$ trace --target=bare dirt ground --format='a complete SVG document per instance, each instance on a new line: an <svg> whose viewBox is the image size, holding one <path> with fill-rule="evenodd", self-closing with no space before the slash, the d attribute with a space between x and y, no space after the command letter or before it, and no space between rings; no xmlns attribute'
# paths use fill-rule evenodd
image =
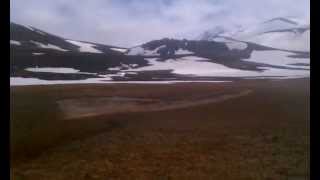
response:
<svg viewBox="0 0 320 180"><path fill-rule="evenodd" d="M309 79L293 79L291 80L252 80L230 83L193 83L169 85L72 85L16 87L11 89L12 99L12 155L15 162L12 166L13 179L46 179L51 180L78 179L193 179L258 180L307 179L309 174L308 168L309 134Z"/></svg>

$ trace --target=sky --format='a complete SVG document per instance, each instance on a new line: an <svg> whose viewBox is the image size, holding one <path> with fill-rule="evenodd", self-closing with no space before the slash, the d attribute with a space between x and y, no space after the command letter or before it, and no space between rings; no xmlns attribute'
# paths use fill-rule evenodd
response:
<svg viewBox="0 0 320 180"><path fill-rule="evenodd" d="M70 39L87 41L125 47L132 47L148 41L167 37L172 38L193 38L206 30L217 26L232 27L240 25L245 27L276 17L293 17L308 23L310 18L310 2L307 0L10 0L10 17L12 22L32 26L51 33Z"/></svg>

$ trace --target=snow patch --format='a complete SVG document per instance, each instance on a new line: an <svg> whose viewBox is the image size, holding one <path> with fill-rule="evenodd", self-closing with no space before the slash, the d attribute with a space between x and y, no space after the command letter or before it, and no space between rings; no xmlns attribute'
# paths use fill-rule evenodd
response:
<svg viewBox="0 0 320 180"><path fill-rule="evenodd" d="M50 44L46 45L42 43L31 40L30 42L36 44L38 47L46 49L52 49L62 51L69 51L64 49L63 49L57 46Z"/></svg>
<svg viewBox="0 0 320 180"><path fill-rule="evenodd" d="M77 41L71 40L65 40L77 46L79 46L79 51L82 52L97 53L103 53L103 52L99 50L94 48L95 46L94 44Z"/></svg>
<svg viewBox="0 0 320 180"><path fill-rule="evenodd" d="M108 70L114 71L118 71L122 69L127 69L134 68L140 66L137 64L126 64L120 63L120 66L112 67L108 68Z"/></svg>
<svg viewBox="0 0 320 180"><path fill-rule="evenodd" d="M21 44L21 42L13 40L10 40L10 44L14 45L18 45L19 47Z"/></svg>
<svg viewBox="0 0 320 180"><path fill-rule="evenodd" d="M114 67L108 68L108 70L113 71L117 71L121 70L122 67L120 66L116 66L118 67Z"/></svg>
<svg viewBox="0 0 320 180"><path fill-rule="evenodd" d="M34 31L34 30L31 26L23 25L24 27L32 31Z"/></svg>
<svg viewBox="0 0 320 180"><path fill-rule="evenodd" d="M117 51L123 53L124 53L128 50L127 49L119 48L109 48L112 50Z"/></svg>
<svg viewBox="0 0 320 180"><path fill-rule="evenodd" d="M144 55L144 49L142 47L138 46L138 47L131 48L127 54L128 55Z"/></svg>
<svg viewBox="0 0 320 180"><path fill-rule="evenodd" d="M46 53L32 53L32 55L44 55Z"/></svg>
<svg viewBox="0 0 320 180"><path fill-rule="evenodd" d="M127 73L125 74L134 75L139 74L136 72L125 72Z"/></svg>
<svg viewBox="0 0 320 180"><path fill-rule="evenodd" d="M162 45L153 50L149 50L142 48L144 47L139 46L132 48L131 48L127 54L128 55L135 55L150 56L158 56L160 55L157 51L161 49L166 47L166 45Z"/></svg>
<svg viewBox="0 0 320 180"><path fill-rule="evenodd" d="M191 52L191 51L179 48L179 49L175 51L175 54L178 55L190 55L195 53L193 52Z"/></svg>
<svg viewBox="0 0 320 180"><path fill-rule="evenodd" d="M187 56L189 57L184 57L176 59L169 59L165 61L157 61L157 58L146 58L149 62L149 66L146 66L134 69L126 70L129 71L144 71L167 70L172 70L172 72L176 74L187 75L201 76L220 77L243 77L276 76L282 77L287 76L310 77L310 70L295 70L287 69L269 68L265 68L265 70L261 72L255 71L243 70L232 68L216 63L208 62L209 59L193 56Z"/></svg>
<svg viewBox="0 0 320 180"><path fill-rule="evenodd" d="M51 67L37 67L35 68L28 68L24 69L27 71L36 72L40 72L57 73L63 73L67 74L71 73L74 74L72 73L83 74L92 74L96 75L96 73L80 72L81 71L73 68Z"/></svg>
<svg viewBox="0 0 320 180"><path fill-rule="evenodd" d="M245 43L241 42L237 42L233 41L234 42L226 42L226 44L230 51L231 50L235 49L238 50L243 50L247 48L249 46Z"/></svg>
<svg viewBox="0 0 320 180"><path fill-rule="evenodd" d="M101 78L92 78L84 80L43 80L36 78L32 78L14 77L10 77L10 86L14 86L33 85L43 85L62 84L91 84L101 83L105 82L101 80L104 80L109 81L113 79L109 77Z"/></svg>
<svg viewBox="0 0 320 180"><path fill-rule="evenodd" d="M191 83L189 82L196 83L216 83L233 82L231 81L112 81L112 78L108 77L102 78L94 78L83 80L43 80L35 78L30 78L14 77L10 77L10 86L17 86L38 85L44 85L65 84L165 84L186 83Z"/></svg>

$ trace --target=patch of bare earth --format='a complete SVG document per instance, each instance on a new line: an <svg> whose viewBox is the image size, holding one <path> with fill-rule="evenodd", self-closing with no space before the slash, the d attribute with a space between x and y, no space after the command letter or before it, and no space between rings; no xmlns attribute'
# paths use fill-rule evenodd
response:
<svg viewBox="0 0 320 180"><path fill-rule="evenodd" d="M218 95L216 94L209 96L194 98L187 97L182 100L169 100L155 99L141 98L119 97L94 97L86 98L66 99L58 101L58 105L64 116L64 119L76 119L84 117L120 113L138 112L155 111L161 111L173 109L183 108L200 105L221 102L226 100L243 96L247 95L253 91L249 90L244 90L236 93L229 94L225 93Z"/></svg>

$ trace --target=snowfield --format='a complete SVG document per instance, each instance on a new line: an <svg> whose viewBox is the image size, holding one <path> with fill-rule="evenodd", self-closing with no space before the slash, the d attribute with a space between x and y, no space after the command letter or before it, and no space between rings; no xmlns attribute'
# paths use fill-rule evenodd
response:
<svg viewBox="0 0 320 180"><path fill-rule="evenodd" d="M40 55L44 55L46 53L32 53L32 55L37 55L35 56Z"/></svg>
<svg viewBox="0 0 320 180"><path fill-rule="evenodd" d="M30 42L36 45L41 48L48 49L52 49L60 51L69 51L67 50L54 45L50 44L46 45L42 43L34 41L31 40Z"/></svg>
<svg viewBox="0 0 320 180"><path fill-rule="evenodd" d="M144 53L144 49L142 47L138 46L139 47L135 47L130 49L129 50L127 53L127 55L133 55L131 56L138 55L143 55Z"/></svg>
<svg viewBox="0 0 320 180"><path fill-rule="evenodd" d="M121 66L108 68L108 70L118 71L112 74L100 75L93 73L80 72L79 70L71 68L59 68L51 67L31 68L27 68L24 70L35 72L66 73L93 74L97 75L101 78L91 78L84 80L42 80L34 78L11 77L10 82L12 86L25 85L50 84L70 84L93 83L163 83L165 84L181 82L221 82L219 81L171 81L168 79L164 81L120 81L122 82L113 81L113 77L123 77L127 74L134 75L142 71L147 71L170 70L175 74L198 77L240 77L246 79L278 79L301 78L310 76L310 69L302 70L297 70L277 68L264 67L262 72L256 71L242 70L228 67L217 63L209 62L209 59L195 56L188 56L175 59L168 59L164 61L157 61L157 58L145 58L148 62L148 66L139 67L135 64L121 64ZM304 58L291 58L287 55L293 55L293 53L273 50L274 51L254 51L249 59L245 59L244 61L248 61L273 65L288 67L300 67L289 64L297 63L310 63L310 59Z"/></svg>
<svg viewBox="0 0 320 180"><path fill-rule="evenodd" d="M156 60L158 58L146 58L149 62L149 66L126 70L127 71L143 71L166 70L172 70L174 74L189 75L200 76L221 77L247 77L270 76L287 76L306 77L310 76L310 70L298 70L271 68L265 68L263 72L243 70L231 68L217 63L207 62L209 59L193 56L189 56L176 59L170 59L161 62ZM297 59L298 62L297 58L289 58L292 59Z"/></svg>
<svg viewBox="0 0 320 180"><path fill-rule="evenodd" d="M18 45L19 47L21 44L21 42L13 40L10 40L10 44L14 45Z"/></svg>
<svg viewBox="0 0 320 180"><path fill-rule="evenodd" d="M187 50L186 50L179 48L181 49L179 49L175 51L175 55L191 55L195 53Z"/></svg>
<svg viewBox="0 0 320 180"><path fill-rule="evenodd" d="M34 30L31 26L25 25L23 25L24 27L32 31L34 31Z"/></svg>
<svg viewBox="0 0 320 180"><path fill-rule="evenodd" d="M162 45L153 50L149 50L142 48L144 47L139 46L132 48L131 48L127 54L128 55L132 55L132 56L136 55L147 56L158 56L160 55L157 51L161 49L166 47L166 45Z"/></svg>
<svg viewBox="0 0 320 180"><path fill-rule="evenodd" d="M139 46L132 48L128 51L127 55L134 56L134 55L149 56L159 56L161 55L157 52L163 48L166 48L166 45L162 45L152 50L144 49L143 47ZM191 55L195 53L184 49L179 48L181 49L179 49L175 51L175 55Z"/></svg>
<svg viewBox="0 0 320 180"><path fill-rule="evenodd" d="M184 83L193 82L202 83L206 82L207 83L214 83L233 82L231 81L110 81L113 79L109 78L93 78L85 80L67 80L69 81L61 80L56 80L52 81L46 80L42 80L35 78L30 78L14 77L10 77L10 86L15 86L36 85L43 85L64 84L165 84Z"/></svg>
<svg viewBox="0 0 320 180"><path fill-rule="evenodd" d="M124 53L128 50L127 49L119 48L109 48L112 50L117 51L123 53Z"/></svg>
<svg viewBox="0 0 320 180"><path fill-rule="evenodd" d="M70 43L75 44L73 45L79 46L79 51L81 52L96 53L103 53L103 52L99 50L94 48L95 46L94 44L77 41L71 40L65 40L68 41Z"/></svg>
<svg viewBox="0 0 320 180"><path fill-rule="evenodd" d="M108 68L108 70L113 71L117 71L121 70L122 67L120 66L116 66L118 67L114 67Z"/></svg>
<svg viewBox="0 0 320 180"><path fill-rule="evenodd" d="M70 68L54 67L38 67L34 68L28 68L24 69L27 71L36 72L40 72L57 73L64 73L68 74L70 73L74 74L72 73L83 74L96 74L96 73L80 72L81 71L76 69Z"/></svg>
<svg viewBox="0 0 320 180"><path fill-rule="evenodd" d="M288 56L292 55L296 55L293 53L283 51L269 50L267 51L253 51L249 59L244 59L245 61L261 63L272 65L282 66L291 68L295 68L300 67L295 65L291 65L289 64L301 63L305 63L310 64L310 58L293 58Z"/></svg>

